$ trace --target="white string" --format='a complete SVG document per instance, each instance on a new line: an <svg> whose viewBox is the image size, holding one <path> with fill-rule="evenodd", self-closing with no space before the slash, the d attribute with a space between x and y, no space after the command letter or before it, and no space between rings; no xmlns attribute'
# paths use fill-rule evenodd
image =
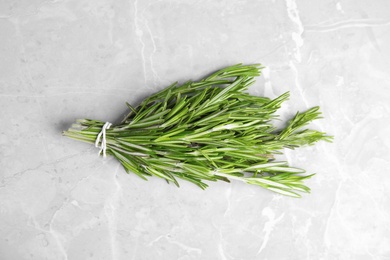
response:
<svg viewBox="0 0 390 260"><path fill-rule="evenodd" d="M108 129L110 128L112 124L108 122L107 122L103 125L102 129L98 135L95 142L95 147L98 147L99 149L99 143L101 138L102 138L101 143L99 154L100 155L103 150L103 157L106 157L106 129Z"/></svg>

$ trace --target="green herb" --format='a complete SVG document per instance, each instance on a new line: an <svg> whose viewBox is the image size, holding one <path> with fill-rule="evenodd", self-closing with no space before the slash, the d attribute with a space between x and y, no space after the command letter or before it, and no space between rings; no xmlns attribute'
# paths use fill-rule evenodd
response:
<svg viewBox="0 0 390 260"><path fill-rule="evenodd" d="M331 141L332 137L315 130L301 129L320 116L319 108L315 107L301 113L297 113L286 125L285 129L276 129L271 122L277 117L275 113L289 96L288 92L274 99L250 95L246 91L254 82L254 77L259 76L262 67L258 65L243 65L239 64L220 70L198 82L189 81L181 85L175 83L163 90L148 97L136 107L127 104L130 110L122 122L106 130L106 152L118 159L128 173L132 172L144 179L149 176L156 176L162 178L179 186L178 178L189 181L204 189L208 186L205 181L225 181L236 180L255 185L289 196L300 197L299 192L310 192L309 188L302 183L314 174L302 175L304 170L288 166L287 162L275 161L274 154L280 154L283 148L294 148L305 145L310 145L320 140ZM81 118L64 135L77 140L94 143L105 122Z"/></svg>

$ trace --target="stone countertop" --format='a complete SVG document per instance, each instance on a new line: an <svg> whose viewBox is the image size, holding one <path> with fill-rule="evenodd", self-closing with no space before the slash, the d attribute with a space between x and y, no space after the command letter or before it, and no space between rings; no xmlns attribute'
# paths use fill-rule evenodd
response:
<svg viewBox="0 0 390 260"><path fill-rule="evenodd" d="M325 259L390 259L390 63L390 9L388 1L294 1L265 1L139 0L121 1L53 0L15 1L8 0L0 2L0 156L0 258L5 260L24 259L133 259L137 260L174 259L182 260ZM114 158L98 158L96 148L66 138L61 135L77 118L90 118L114 122L126 112L125 101L135 104L148 95L176 81L196 80L217 69L237 63L262 63L266 68L251 89L252 93L273 98L289 90L292 96L280 110L281 117L286 118L297 112L319 104L324 117L310 126L336 136L332 144L322 142L315 146L284 152L290 164L318 174L307 182L313 191L299 199L281 196L266 190L241 183L213 183L204 191L182 180L180 189L155 177L146 182L132 174L127 174Z"/></svg>

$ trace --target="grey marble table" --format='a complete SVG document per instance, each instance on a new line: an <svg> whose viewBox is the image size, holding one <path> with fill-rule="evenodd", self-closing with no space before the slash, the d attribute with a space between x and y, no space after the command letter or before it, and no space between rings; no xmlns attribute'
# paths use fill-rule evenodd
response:
<svg viewBox="0 0 390 260"><path fill-rule="evenodd" d="M389 1L314 1L276 0L272 1L132 0L128 1L90 0L49 0L17 1L0 1L0 259L134 259L138 260L171 259L241 260L264 259L390 259L390 19ZM143 98L175 81L196 80L214 70L237 63L263 63L266 69L251 90L253 94L275 97L287 91L292 94L279 113L283 119L297 112L319 104L325 118L310 125L335 136L334 144L320 143L315 146L285 152L286 159L293 165L318 174L307 182L313 192L300 199L286 197L241 183L212 183L205 192L184 181L179 189L155 177L146 182L132 174L127 174L115 159L97 157L97 148L65 138L61 134L76 118L90 118L114 122L126 112L125 101L135 104Z"/></svg>

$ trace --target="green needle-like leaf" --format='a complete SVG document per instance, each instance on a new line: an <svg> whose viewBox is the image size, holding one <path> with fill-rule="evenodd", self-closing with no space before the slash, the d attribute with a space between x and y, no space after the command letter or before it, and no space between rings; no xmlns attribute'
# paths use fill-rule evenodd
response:
<svg viewBox="0 0 390 260"><path fill-rule="evenodd" d="M136 174L146 180L148 176L156 176L180 186L177 178L192 182L204 190L208 185L203 181L238 180L248 184L256 185L287 196L300 197L299 192L309 193L310 189L302 182L314 174L305 175L304 170L289 166L287 162L274 160L274 154L281 154L284 148L294 148L315 143L320 140L331 141L332 137L316 130L304 129L311 121L320 118L319 107L314 107L304 112L298 113L291 119L283 129L276 129L271 122L278 117L275 113L288 98L290 93L285 93L274 99L250 95L247 90L261 72L261 64L247 65L238 64L220 70L197 82L188 81L181 85L176 82L168 87L148 97L137 106L126 104L130 111L121 123L112 126L105 131L106 153L117 158L127 172ZM97 120L79 119L64 135L77 140L94 144L105 123ZM102 139L98 142L102 146Z"/></svg>

